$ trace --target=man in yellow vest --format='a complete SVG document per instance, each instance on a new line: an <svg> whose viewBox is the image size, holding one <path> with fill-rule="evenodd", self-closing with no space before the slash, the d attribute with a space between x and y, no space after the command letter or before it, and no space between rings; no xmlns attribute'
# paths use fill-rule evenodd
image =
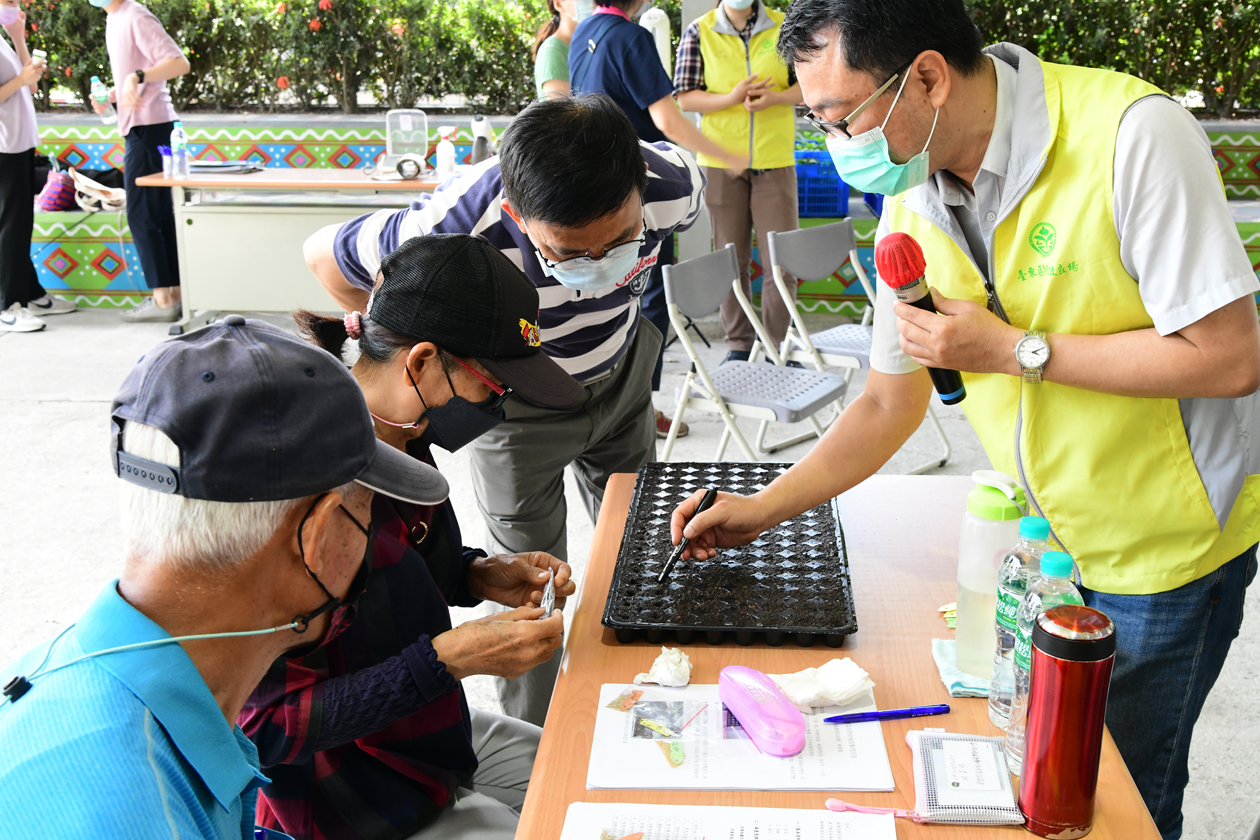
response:
<svg viewBox="0 0 1260 840"><path fill-rule="evenodd" d="M1008 43L981 50L980 36L959 0L796 0L783 23L778 52L793 67L842 177L860 189L890 195L878 235L901 230L922 244L939 316L897 302L885 288L877 297L870 377L864 391L808 456L755 497L722 494L709 511L696 517L697 495L673 514L674 539L691 536L691 556L712 556L716 548L747 543L763 530L850 488L876 471L920 425L933 388L923 365L960 370L968 393L962 404L994 467L1019 477L1035 510L1049 519L1055 539L1075 558L1083 597L1115 620L1119 644L1106 721L1165 840L1180 837L1190 735L1241 622L1245 589L1255 575L1260 518L1260 336L1254 296L1260 287L1236 233L1205 134L1189 113L1146 82L1117 73L1054 65Z"/></svg>
<svg viewBox="0 0 1260 840"><path fill-rule="evenodd" d="M707 178L705 200L712 225L715 250L733 242L738 257L744 294L750 295L753 227L763 245L768 232L798 229L798 192L795 167L795 105L801 101L800 89L790 70L779 60L776 49L783 14L765 7L760 0L723 0L712 10L689 25L680 38L673 85L682 109L702 114L701 133L727 150L749 154L748 169L734 172L726 161L700 152L696 157ZM729 359L746 361L756 334L732 292L720 306ZM772 339L782 343L790 322L790 311L772 283L762 283L762 319ZM794 277L784 277L790 291L795 289Z"/></svg>

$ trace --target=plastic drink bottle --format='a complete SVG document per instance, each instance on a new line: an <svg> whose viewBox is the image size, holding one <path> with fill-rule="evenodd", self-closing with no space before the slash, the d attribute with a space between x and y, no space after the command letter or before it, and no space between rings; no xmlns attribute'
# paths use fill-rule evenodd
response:
<svg viewBox="0 0 1260 840"><path fill-rule="evenodd" d="M1107 696L1117 642L1113 622L1102 612L1083 606L1068 605L1050 608L1039 615L1032 630L1032 682L1029 696L1024 751L1024 768L1019 787L1019 805L1026 818L1025 827L1034 834L1049 838L1084 837L1092 828Z"/></svg>
<svg viewBox="0 0 1260 840"><path fill-rule="evenodd" d="M439 180L444 180L454 174L456 163L456 151L451 138L457 129L452 126L444 126L439 128L439 132L441 139L436 150L436 170Z"/></svg>
<svg viewBox="0 0 1260 840"><path fill-rule="evenodd" d="M999 565L1010 549L1018 540L1024 493L1009 476L991 471L980 471L972 474L978 485L969 493L960 535L958 571L956 638L957 664L960 669L982 679L990 679L996 641L993 633ZM999 477L1006 490L994 486L994 477Z"/></svg>
<svg viewBox="0 0 1260 840"><path fill-rule="evenodd" d="M1044 610L1062 605L1083 605L1083 600L1072 581L1073 563L1069 554L1050 550L1042 555L1040 563L1040 576L1030 580L1018 613L1014 658L1015 688L1009 721L1006 728L1005 750L1011 774L1020 775L1021 771L1032 668L1031 638L1034 624Z"/></svg>
<svg viewBox="0 0 1260 840"><path fill-rule="evenodd" d="M1027 588L1029 578L1039 567L1041 555L1046 551L1050 530L1048 521L1040 517L1028 516L1020 519L1020 541L1004 558L998 572L997 602L995 628L997 643L989 692L989 718L995 726L1004 729L1009 718L1014 689L1013 655L1017 625L1018 610Z"/></svg>
<svg viewBox="0 0 1260 840"><path fill-rule="evenodd" d="M96 102L105 106L106 110L100 115L103 122L111 125L117 123L117 115L114 107L109 101L109 90L103 83L98 76L92 76L90 80L91 88L91 96Z"/></svg>
<svg viewBox="0 0 1260 840"><path fill-rule="evenodd" d="M175 121L170 140L172 160L172 172L174 179L183 180L189 177L190 169L187 134L182 125L182 121Z"/></svg>

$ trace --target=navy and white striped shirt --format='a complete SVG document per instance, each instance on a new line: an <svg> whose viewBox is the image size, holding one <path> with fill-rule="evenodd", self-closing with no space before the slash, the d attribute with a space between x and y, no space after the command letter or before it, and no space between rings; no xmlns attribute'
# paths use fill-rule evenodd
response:
<svg viewBox="0 0 1260 840"><path fill-rule="evenodd" d="M590 294L568 289L544 274L531 240L502 209L503 185L497 157L483 162L446 183L405 210L376 212L345 223L336 234L334 250L339 269L351 284L371 291L382 259L409 238L430 233L463 233L483 236L521 268L539 292L542 347L564 370L583 382L610 370L624 355L636 333L641 297L665 239L692 226L702 207L704 177L692 156L667 142L641 143L650 178L643 202L647 237L636 266L618 284Z"/></svg>

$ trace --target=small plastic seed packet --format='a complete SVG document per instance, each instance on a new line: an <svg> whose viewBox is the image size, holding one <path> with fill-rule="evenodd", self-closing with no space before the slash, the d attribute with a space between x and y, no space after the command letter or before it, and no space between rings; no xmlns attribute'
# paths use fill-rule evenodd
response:
<svg viewBox="0 0 1260 840"><path fill-rule="evenodd" d="M543 592L541 602L541 607L543 611L542 619L549 618L554 608L555 600L554 571L549 578Z"/></svg>
<svg viewBox="0 0 1260 840"><path fill-rule="evenodd" d="M607 704L607 708L613 709L618 711L627 712L631 709L644 692L641 690L635 690L627 689Z"/></svg>

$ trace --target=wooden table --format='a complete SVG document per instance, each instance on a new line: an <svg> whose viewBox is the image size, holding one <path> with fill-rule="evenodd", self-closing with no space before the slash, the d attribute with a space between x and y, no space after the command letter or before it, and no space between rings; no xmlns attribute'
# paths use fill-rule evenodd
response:
<svg viewBox="0 0 1260 840"><path fill-rule="evenodd" d="M948 702L954 711L932 719L884 722L882 726L895 781L894 793L834 793L839 799L863 805L913 808L914 792L911 757L905 733L932 725L953 732L1000 735L987 718L987 700L949 698L929 653L931 638L951 638L936 608L955 599L958 535L970 479L952 477L876 476L841 497L840 508L849 554L859 632L840 649L813 648L693 644L684 648L693 662L693 683L715 684L722 666L740 664L779 674L822 664L835 656L848 656L871 674L878 706L884 709ZM552 840L559 837L568 804L575 801L820 808L829 794L816 792L642 791L587 791L585 784L600 686L604 683L627 683L650 666L660 647L645 643L622 645L600 623L636 477L619 473L608 484L561 669L516 836L522 840ZM1095 824L1090 838L1158 839L1159 835L1109 734L1104 739ZM898 838L1029 838L1022 828L921 825L898 818Z"/></svg>
<svg viewBox="0 0 1260 840"><path fill-rule="evenodd" d="M423 191L438 186L434 180L375 181L361 170L268 168L256 173L195 175L183 180L168 179L159 174L136 178L139 186L172 189L185 319L170 328L173 335L209 322L223 312L287 312L299 307L320 311L341 311L306 266L302 244L317 230L380 210L404 208Z"/></svg>

